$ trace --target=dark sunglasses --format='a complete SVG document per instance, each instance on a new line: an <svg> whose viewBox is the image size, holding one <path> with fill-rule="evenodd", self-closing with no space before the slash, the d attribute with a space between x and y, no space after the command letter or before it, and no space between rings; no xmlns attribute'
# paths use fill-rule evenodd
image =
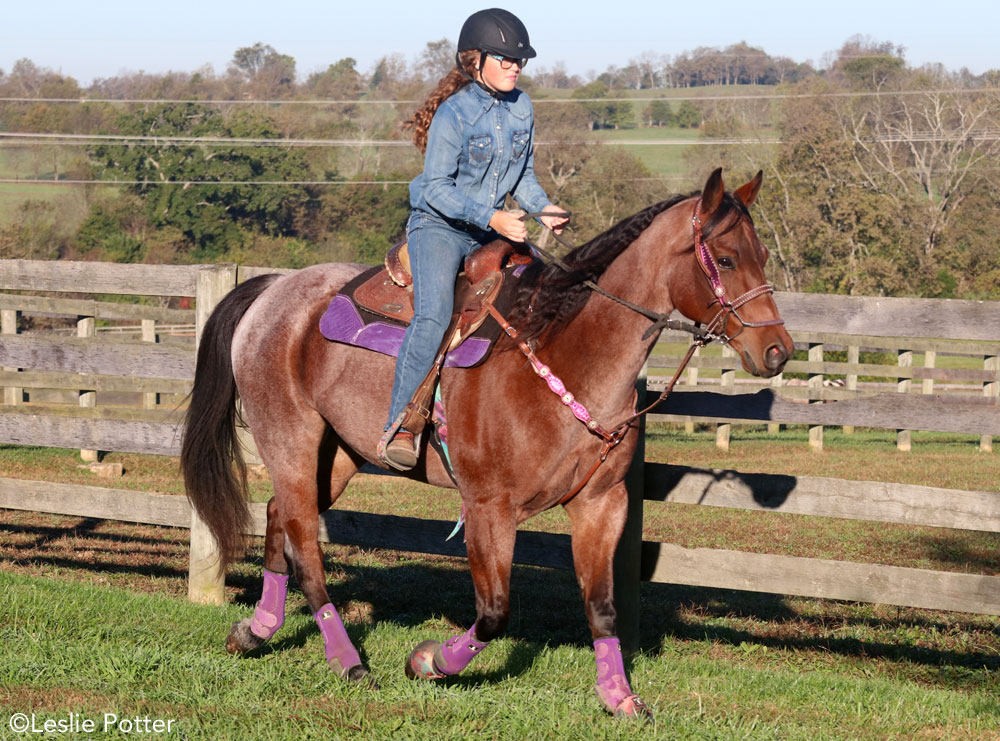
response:
<svg viewBox="0 0 1000 741"><path fill-rule="evenodd" d="M488 53L487 56L499 62L502 69L506 70L511 68L513 65L517 64L520 69L524 69L527 63L527 58L518 59L490 53Z"/></svg>

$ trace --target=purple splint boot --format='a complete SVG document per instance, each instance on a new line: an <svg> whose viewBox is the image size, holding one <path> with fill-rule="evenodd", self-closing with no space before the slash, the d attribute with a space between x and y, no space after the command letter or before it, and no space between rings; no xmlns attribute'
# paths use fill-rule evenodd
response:
<svg viewBox="0 0 1000 741"><path fill-rule="evenodd" d="M594 641L597 676L595 691L599 700L606 710L616 716L625 717L638 717L651 719L652 715L644 703L631 689L625 674L619 639L614 636Z"/></svg>
<svg viewBox="0 0 1000 741"><path fill-rule="evenodd" d="M351 642L337 611L332 604L326 603L314 616L324 640L326 657L328 663L333 671L343 678L347 678L351 668L361 664L361 659L356 649Z"/></svg>
<svg viewBox="0 0 1000 741"><path fill-rule="evenodd" d="M279 574L264 569L262 595L255 608L254 614L250 624L250 630L256 636L264 640L270 639L284 623L284 613L287 590L288 575Z"/></svg>

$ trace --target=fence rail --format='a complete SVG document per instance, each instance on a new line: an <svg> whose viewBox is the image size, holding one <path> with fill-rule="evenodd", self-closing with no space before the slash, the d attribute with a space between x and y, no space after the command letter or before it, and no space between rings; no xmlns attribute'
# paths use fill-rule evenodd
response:
<svg viewBox="0 0 1000 741"><path fill-rule="evenodd" d="M0 442L177 456L182 424L179 412L156 401L158 394L187 394L194 374L194 348L156 343L156 324L195 321L197 337L211 308L237 283L272 269L229 266L142 266L0 260L0 290L19 293L0 293L0 385L6 388L0 412ZM902 430L938 430L978 435L985 451L1000 432L1000 305L994 302L868 298L777 293L775 298L797 345L809 359L790 361L783 376L761 384L739 376L739 358L700 351L679 389L650 416L652 420L717 423L719 444L727 444L730 423L808 424L820 445L823 425L863 426ZM635 554L634 563L616 572L647 580L1000 614L1000 577L681 547L641 541L641 501L693 504L1000 532L1000 493L959 491L883 483L698 470L648 463L638 469L627 548ZM0 479L0 507L192 527L192 583L212 563L212 545L183 498L109 489ZM323 537L336 542L456 555L464 553L461 544L443 541L452 524L348 512L324 514ZM18 314L38 314L142 322L143 341L17 335ZM52 388L91 392L142 392L147 400L143 409L39 403L31 400L37 390ZM569 536L520 532L515 558L520 563L570 568ZM33 292L84 293L195 297L195 311L29 294ZM675 368L682 350L676 336L666 335L648 365L653 370ZM219 599L219 593L206 585L192 589L192 598ZM253 534L263 534L263 510L256 504ZM867 353L887 355L886 364L862 356ZM651 378L647 389L658 392L663 379ZM834 374L844 386L823 385ZM847 360L829 358L831 350L846 354ZM922 365L914 365L914 353L923 353Z"/></svg>

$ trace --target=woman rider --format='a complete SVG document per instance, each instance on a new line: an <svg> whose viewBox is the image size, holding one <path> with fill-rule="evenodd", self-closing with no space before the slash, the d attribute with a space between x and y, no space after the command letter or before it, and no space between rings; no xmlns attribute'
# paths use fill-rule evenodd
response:
<svg viewBox="0 0 1000 741"><path fill-rule="evenodd" d="M409 470L419 458L413 433L401 427L406 406L431 367L452 314L455 280L469 252L499 237L521 243L528 235L520 217L502 209L509 193L525 211L560 214L540 217L543 224L559 232L568 219L552 204L537 181L533 168L533 108L527 95L514 86L528 59L536 56L523 23L509 11L495 8L478 11L466 20L460 32L455 66L439 83L405 126L413 129L413 141L425 155L423 172L410 183L411 214L406 229L414 293L414 317L408 328L397 359L388 420L378 450L380 460L398 470Z"/></svg>

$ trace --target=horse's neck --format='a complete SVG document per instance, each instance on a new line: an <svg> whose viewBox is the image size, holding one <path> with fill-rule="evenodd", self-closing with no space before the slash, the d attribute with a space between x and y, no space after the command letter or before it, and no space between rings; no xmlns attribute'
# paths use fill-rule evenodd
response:
<svg viewBox="0 0 1000 741"><path fill-rule="evenodd" d="M554 345L563 353L567 353L587 368L578 373L589 397L607 400L606 405L613 414L631 403L635 381L657 337L643 339L643 335L652 323L649 318L607 297L595 293L590 297L582 310L560 333ZM674 271L668 256L676 249L673 244L664 244L664 235L671 233L661 228L650 227L608 267L598 281L600 287L611 294L659 313L668 313L674 309L670 297L668 274Z"/></svg>

